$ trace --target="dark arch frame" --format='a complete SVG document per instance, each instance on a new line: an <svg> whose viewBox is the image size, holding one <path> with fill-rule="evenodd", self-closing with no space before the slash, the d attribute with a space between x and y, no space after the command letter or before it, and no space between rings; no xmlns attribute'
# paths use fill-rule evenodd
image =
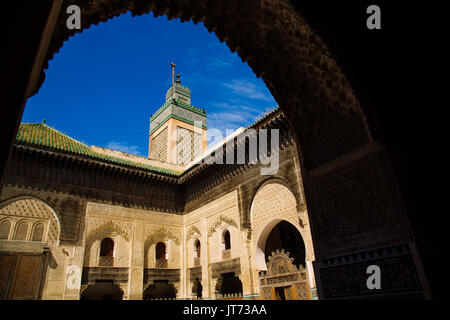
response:
<svg viewBox="0 0 450 320"><path fill-rule="evenodd" d="M162 299L175 299L177 295L177 290L173 284L169 281L158 281L157 279L157 281L145 287L143 291L143 300ZM158 291L159 288L159 293ZM160 291L162 290L163 292Z"/></svg>
<svg viewBox="0 0 450 320"><path fill-rule="evenodd" d="M292 252L286 248L274 248L279 250L283 249L287 252L290 252L290 257L294 259L294 264L298 267L300 264L306 267L306 245L302 236L299 230L290 222L286 220L282 220L272 227L267 236L264 242L264 251L266 263L267 265L268 258L273 250L269 251L268 245L269 239L273 234L275 230L281 226L285 226L289 228L289 231L293 232L293 237L300 241L301 246L300 251L300 257L297 253L299 252Z"/></svg>
<svg viewBox="0 0 450 320"><path fill-rule="evenodd" d="M134 14L148 13L151 9L155 15L166 14L170 17L180 17L186 21L191 17L196 21L206 15L212 19L204 23L209 31L216 31L220 39L227 39L242 58L250 51L239 42L239 35L225 36L227 28L217 11L225 12L235 20L230 22L241 32L243 37L253 40L248 45L255 44L258 38L248 36L243 30L251 29L255 33L261 31L252 27L259 22L251 15L255 12L267 14L274 31L268 35L277 37L276 47L282 48L279 56L262 45L260 48L270 59L263 60L263 53L255 57L248 57L247 60L257 75L285 79L289 86L283 87L280 81L266 83L282 109L289 117L302 150L299 154L301 161L303 179L305 183L305 193L309 208L314 217L311 221L311 225L321 226L315 215L327 214L327 208L320 207L319 203L327 203L327 195L316 191L324 185L316 175L326 166L332 172L326 174L335 177L343 174L338 165L330 169L336 159L347 159L342 166L358 171L364 170L369 167L379 169L368 180L370 185L375 188L374 193L382 193L376 186L380 180L389 185L395 184L389 165L379 161L363 164L357 161L360 154L351 152L360 149L372 142L370 135L360 124L365 120L359 116L342 116L331 108L340 104L339 100L347 98L335 92L328 96L326 87L322 88L306 71L310 71L320 78L325 79L315 66L321 65L321 59L305 59L303 65L299 64L299 69L289 67L302 59L284 59L283 55L293 49L318 52L325 47L316 33L292 32L287 28L285 33L277 34L282 23L292 23L291 14L300 15L298 11L289 6L288 1L264 1L265 7L257 7L262 2L250 0L242 6L231 0L224 6L222 1L215 5L210 2L202 5L198 8L189 6L181 0L170 2L170 11L165 1L129 1L126 6L115 11L103 1L96 2L97 7L88 0L79 3L89 5L90 16L83 27L87 27L129 10ZM37 7L38 11L44 18L42 22L31 20L38 26L31 37L40 38L43 30L42 42L38 41L31 44L30 56L20 56L17 61L21 59L31 63L23 66L22 71L28 72L23 79L13 83L20 83L20 88L13 90L14 99L12 109L7 118L16 120L16 127L11 126L6 139L10 139L9 146L11 152L13 138L23 110L24 101L36 90L38 82L42 83L44 76L39 74L48 46L53 29L45 27L47 14L61 9L53 7L47 2L43 9ZM378 247L380 242L374 242L373 236L374 230L369 225L356 232L365 236L364 250ZM397 217L397 209L388 208L388 218L393 226L400 226L408 222L402 213ZM365 202L355 177L349 177L351 183L346 182L355 193L356 202ZM382 199L382 203L401 203L396 187L389 186L390 195L388 199ZM316 46L296 47L296 41L291 41L288 34L295 38L316 42ZM318 230L313 230L313 241L326 248L328 243ZM369 151L371 157L385 157L385 152L379 145ZM306 75L310 84L302 87L295 81L298 74ZM401 241L382 234L382 243L392 245ZM67 39L67 35L57 27L52 39ZM427 284L423 273L418 271L422 286L427 296ZM320 147L334 146L328 154L321 154ZM414 258L416 269L421 270L420 257L416 254ZM270 61L269 70L261 70L262 62ZM49 53L50 57L58 46L53 40ZM331 254L320 252L316 258L325 259ZM414 243L410 236L403 235L402 241ZM363 204L364 213L373 211L368 204ZM50 14L50 27L56 20L55 15ZM337 189L345 182L337 180L335 184ZM347 130L342 129L353 122L360 126L349 126ZM6 167L6 158L2 158L2 169ZM299 87L300 92L291 91L292 87ZM64 21L61 17L58 25L62 28ZM330 67L323 63L325 74ZM325 94L316 94L325 88ZM321 112L312 112L317 106ZM344 207L352 205L342 201ZM31 68L32 60L38 61ZM276 67L277 58L281 66ZM370 217L357 217L362 220ZM229 15L230 11L238 13ZM300 66L306 67L303 71ZM341 194L336 197L345 197Z"/></svg>

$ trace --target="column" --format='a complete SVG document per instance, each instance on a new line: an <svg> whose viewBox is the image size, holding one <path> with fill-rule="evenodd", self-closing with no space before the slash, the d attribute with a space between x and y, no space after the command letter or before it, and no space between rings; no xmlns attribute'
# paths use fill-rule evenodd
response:
<svg viewBox="0 0 450 320"><path fill-rule="evenodd" d="M250 246L251 240L251 229L247 229L249 230L244 230L241 234L243 246L242 249L242 254L240 259L241 269L241 273L240 278L242 283L243 291L243 296L254 294L253 278L252 263L251 244Z"/></svg>
<svg viewBox="0 0 450 320"><path fill-rule="evenodd" d="M202 262L206 262L207 263L202 263L202 280L203 290L202 295L205 299L207 297L211 298L214 297L214 288L211 288L213 284L212 283L210 273L209 267L210 263L210 242L208 237L207 239L207 247L205 260L202 259Z"/></svg>
<svg viewBox="0 0 450 320"><path fill-rule="evenodd" d="M142 300L143 296L143 286L144 252L144 224L135 222L134 232L132 240L131 251L131 261L129 277L129 291L128 298L131 300Z"/></svg>
<svg viewBox="0 0 450 320"><path fill-rule="evenodd" d="M186 243L185 229L183 226L182 232L182 236L180 240L180 274L179 291L177 294L177 298L179 298L183 297L183 298L187 297L186 292L186 274L188 265L186 257L187 254L186 249L187 244Z"/></svg>

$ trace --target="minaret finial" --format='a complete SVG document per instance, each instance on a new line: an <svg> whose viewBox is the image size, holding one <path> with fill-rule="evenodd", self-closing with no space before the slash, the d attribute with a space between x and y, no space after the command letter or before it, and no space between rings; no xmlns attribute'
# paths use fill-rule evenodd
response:
<svg viewBox="0 0 450 320"><path fill-rule="evenodd" d="M174 81L175 75L175 67L176 65L172 62L170 62L170 63L172 70L172 86L174 85L175 79Z"/></svg>

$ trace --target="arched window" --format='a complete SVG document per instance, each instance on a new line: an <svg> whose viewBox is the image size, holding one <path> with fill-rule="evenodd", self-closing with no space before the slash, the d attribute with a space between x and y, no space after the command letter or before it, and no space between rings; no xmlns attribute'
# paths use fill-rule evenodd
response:
<svg viewBox="0 0 450 320"><path fill-rule="evenodd" d="M166 245L162 242L158 242L155 249L156 253L156 259L166 259Z"/></svg>
<svg viewBox="0 0 450 320"><path fill-rule="evenodd" d="M156 265L155 263L156 268L167 268L168 265L166 247L165 243L161 242L157 243L155 248L156 258Z"/></svg>
<svg viewBox="0 0 450 320"><path fill-rule="evenodd" d="M28 230L29 226L28 227L28 222L24 221L22 221L17 224L14 235L14 240L26 241L27 239Z"/></svg>
<svg viewBox="0 0 450 320"><path fill-rule="evenodd" d="M223 250L227 250L231 249L230 232L228 230L224 230L226 231L223 234L222 244L222 248Z"/></svg>
<svg viewBox="0 0 450 320"><path fill-rule="evenodd" d="M8 240L11 227L11 221L8 219L4 219L4 220L0 222L0 240Z"/></svg>
<svg viewBox="0 0 450 320"><path fill-rule="evenodd" d="M196 258L200 258L201 252L201 245L199 240L197 239L194 244L194 257Z"/></svg>
<svg viewBox="0 0 450 320"><path fill-rule="evenodd" d="M112 239L108 238L104 238L101 243L100 248L100 256L103 257L113 257L114 249L114 243Z"/></svg>
<svg viewBox="0 0 450 320"><path fill-rule="evenodd" d="M104 238L101 242L100 247L100 253L99 266L105 266L112 267L114 264L114 257L113 259L114 253L114 243L112 239L108 238Z"/></svg>
<svg viewBox="0 0 450 320"><path fill-rule="evenodd" d="M41 242L43 241L44 229L44 224L40 222L34 225L31 241Z"/></svg>
<svg viewBox="0 0 450 320"><path fill-rule="evenodd" d="M4 240L6 227L9 225L9 237L6 239L25 241L46 242L50 245L57 245L59 241L60 228L59 219L51 207L41 200L29 198L21 198L17 200L13 200L8 204L0 209L0 233L0 239ZM4 216L12 218L9 223L3 220Z"/></svg>
<svg viewBox="0 0 450 320"><path fill-rule="evenodd" d="M194 258L193 260L194 266L199 266L200 264L201 246L200 242L197 238L194 243Z"/></svg>

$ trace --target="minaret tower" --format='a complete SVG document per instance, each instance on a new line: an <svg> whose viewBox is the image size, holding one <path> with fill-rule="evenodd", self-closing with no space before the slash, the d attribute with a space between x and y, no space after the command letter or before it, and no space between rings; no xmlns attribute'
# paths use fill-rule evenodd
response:
<svg viewBox="0 0 450 320"><path fill-rule="evenodd" d="M191 94L190 89L181 84L179 73L175 82L175 63L169 62L172 69L172 85L166 93L166 99L164 105L157 110L150 118L149 147L149 158L160 161L165 162L183 165L188 163L205 152L207 146L206 125L206 111L191 105Z"/></svg>

